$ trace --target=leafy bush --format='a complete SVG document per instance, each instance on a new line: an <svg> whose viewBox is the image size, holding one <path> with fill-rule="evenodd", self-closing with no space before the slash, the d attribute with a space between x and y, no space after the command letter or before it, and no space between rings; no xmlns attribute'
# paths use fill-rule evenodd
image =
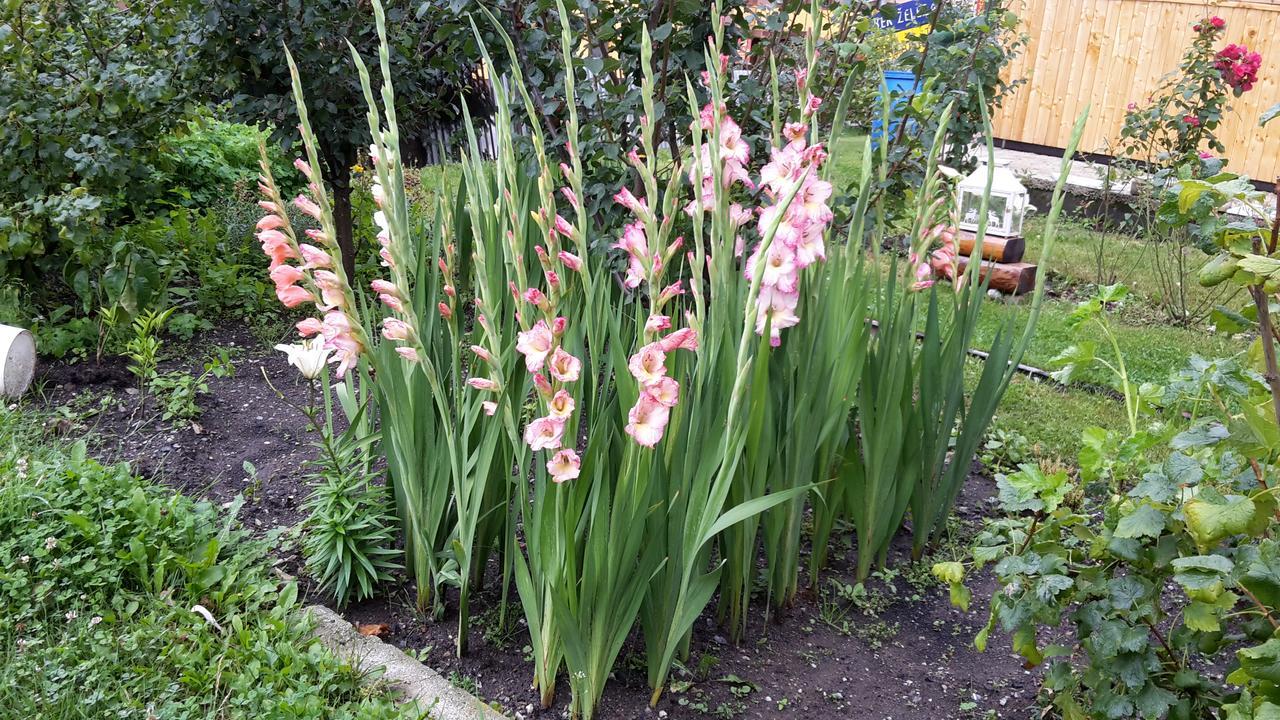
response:
<svg viewBox="0 0 1280 720"><path fill-rule="evenodd" d="M0 411L0 569L0 710L7 717L127 717L204 718L212 716L376 719L402 716L392 703L362 686L360 674L322 649L298 619L297 588L273 578L268 552L274 537L255 541L233 520L237 503L225 514L135 478L125 465L105 467L86 457L83 443L66 449L46 445L28 409Z"/></svg>
<svg viewBox="0 0 1280 720"><path fill-rule="evenodd" d="M189 74L196 69L188 53L192 47L189 23L191 3L181 0L129 5L103 0L67 3L44 0L22 0L6 3L0 11L0 63L7 69L0 77L0 107L4 108L6 131L0 138L0 153L6 173L0 187L0 274L24 273L33 277L37 269L56 270L82 245L100 246L103 229L144 213L149 205L167 191L160 183L167 160L166 137L190 111Z"/></svg>
<svg viewBox="0 0 1280 720"><path fill-rule="evenodd" d="M251 126L217 119L201 119L187 122L167 140L167 160L161 183L168 188L173 202L193 208L211 208L255 185L258 174L258 147L263 131ZM273 169L278 173L284 173L291 160L279 144L270 144L269 155Z"/></svg>

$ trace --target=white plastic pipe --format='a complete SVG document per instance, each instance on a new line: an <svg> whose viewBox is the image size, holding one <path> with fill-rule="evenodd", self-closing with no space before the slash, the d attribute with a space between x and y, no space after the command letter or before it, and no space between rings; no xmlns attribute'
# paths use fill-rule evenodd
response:
<svg viewBox="0 0 1280 720"><path fill-rule="evenodd" d="M28 388L33 380L36 356L34 339L30 332L24 329L0 324L0 394L13 398L21 396Z"/></svg>

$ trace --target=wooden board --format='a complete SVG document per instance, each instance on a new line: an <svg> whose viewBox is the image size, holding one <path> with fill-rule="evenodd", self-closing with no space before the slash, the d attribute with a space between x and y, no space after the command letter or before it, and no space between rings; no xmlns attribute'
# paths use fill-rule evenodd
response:
<svg viewBox="0 0 1280 720"><path fill-rule="evenodd" d="M980 276L984 278L990 274L990 287L1007 294L1024 294L1034 290L1036 280L1037 266L1026 262L1010 263L996 263L988 261L983 261L979 270ZM963 274L966 270L968 265L968 258L961 256L959 260L959 273Z"/></svg>
<svg viewBox="0 0 1280 720"><path fill-rule="evenodd" d="M1065 147L1076 118L1089 106L1090 116L1079 150L1114 156L1127 105L1131 102L1143 104L1165 74L1175 70L1193 35L1191 26L1206 15L1218 15L1228 23L1218 48L1230 43L1244 44L1263 55L1263 64L1253 90L1238 98L1228 98L1231 106L1218 131L1231 170L1268 183L1280 176L1280 119L1260 128L1258 117L1280 98L1280 0L1226 0L1213 4L1196 0L1012 0L1011 7L1024 20L1021 29L1029 35L1029 44L1008 70L1008 78L1027 80L996 111L992 119L995 137L1057 148Z"/></svg>
<svg viewBox="0 0 1280 720"><path fill-rule="evenodd" d="M987 235L983 241L981 254L984 259L1002 263L1016 263L1022 260L1025 250L1025 239L1021 237L1014 237L1008 238L991 235ZM976 235L970 231L960 230L957 236L958 249L963 256L967 257L971 256L976 242Z"/></svg>

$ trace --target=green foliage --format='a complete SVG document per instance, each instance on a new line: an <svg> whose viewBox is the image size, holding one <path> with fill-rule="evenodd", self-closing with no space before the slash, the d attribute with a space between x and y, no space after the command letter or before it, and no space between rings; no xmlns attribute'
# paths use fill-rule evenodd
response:
<svg viewBox="0 0 1280 720"><path fill-rule="evenodd" d="M258 173L258 145L262 132L257 127L221 120L216 118L199 118L180 126L166 142L168 156L163 181L175 203L194 208L209 208L219 204L231 194L254 186ZM287 171L290 161L280 144L271 144L268 149L272 167L278 177L287 178L297 177Z"/></svg>
<svg viewBox="0 0 1280 720"><path fill-rule="evenodd" d="M318 482L304 506L308 513L303 549L308 571L335 600L339 607L372 597L377 584L391 579L390 571L401 566L394 561L401 553L393 547L395 520L388 512L388 494L383 486L372 484L369 479L348 471L333 471L326 468L316 475Z"/></svg>
<svg viewBox="0 0 1280 720"><path fill-rule="evenodd" d="M199 396L209 392L208 381L210 377L228 377L234 374L234 367L231 361L229 351L225 348L219 348L216 355L204 364L203 373L195 375L181 370L154 374L147 384L147 389L156 400L161 411L163 421L168 422L189 423L199 416L202 411L197 402Z"/></svg>
<svg viewBox="0 0 1280 720"><path fill-rule="evenodd" d="M106 0L66 3L43 0L7 2L0 14L0 63L7 69L0 80L0 107L5 108L6 131L0 141L6 182L0 183L0 274L34 274L37 269L56 270L85 243L97 247L104 228L142 212L167 190L161 183L168 160L165 138L189 112L189 74L196 69L189 54L197 37L188 22L192 5L184 0L164 0L148 4L124 5Z"/></svg>
<svg viewBox="0 0 1280 720"><path fill-rule="evenodd" d="M162 342L160 334L173 309L169 308L161 311L149 310L137 316L131 325L133 335L126 344L126 354L130 361L129 371L137 377L144 388L155 376Z"/></svg>
<svg viewBox="0 0 1280 720"><path fill-rule="evenodd" d="M52 718L119 717L207 718L212 715L370 720L403 716L391 701L363 687L359 671L329 655L308 633L298 615L297 588L274 578L268 553L276 535L256 541L234 521L237 502L226 514L135 478L125 465L105 467L86 457L84 446L55 447L40 437L39 421L27 408L0 412L0 552L0 681L0 706L7 716Z"/></svg>

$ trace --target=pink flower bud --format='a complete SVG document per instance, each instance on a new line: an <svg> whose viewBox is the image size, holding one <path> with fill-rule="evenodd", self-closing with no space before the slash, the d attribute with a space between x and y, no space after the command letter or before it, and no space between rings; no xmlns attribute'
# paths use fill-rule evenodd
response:
<svg viewBox="0 0 1280 720"><path fill-rule="evenodd" d="M453 315L453 311L447 304L440 302L437 307L442 318L449 321Z"/></svg>
<svg viewBox="0 0 1280 720"><path fill-rule="evenodd" d="M557 214L554 221L554 226L557 232L566 237L572 238L576 236L576 231L572 225L564 218L561 215Z"/></svg>
<svg viewBox="0 0 1280 720"><path fill-rule="evenodd" d="M566 251L560 251L558 257L567 268L572 271L579 271L582 265L582 261L580 257Z"/></svg>
<svg viewBox="0 0 1280 720"><path fill-rule="evenodd" d="M319 318L311 317L298 322L295 326L302 337L311 337L321 332L323 328L323 323Z"/></svg>
<svg viewBox="0 0 1280 720"><path fill-rule="evenodd" d="M399 292L395 284L383 279L374 279L370 285L372 290L379 295L389 295L399 297Z"/></svg>
<svg viewBox="0 0 1280 720"><path fill-rule="evenodd" d="M496 391L500 389L500 385L491 379L478 377L472 377L467 380L468 386L475 389L487 391Z"/></svg>
<svg viewBox="0 0 1280 720"><path fill-rule="evenodd" d="M470 349L478 358L487 363L492 363L493 359L491 354L485 347L478 345L471 345Z"/></svg>
<svg viewBox="0 0 1280 720"><path fill-rule="evenodd" d="M573 190L568 187L562 187L561 192L567 201L575 210L580 208L579 200ZM567 167L562 164L562 168Z"/></svg>
<svg viewBox="0 0 1280 720"><path fill-rule="evenodd" d="M406 360L412 362L418 362L420 358L415 348L406 346L395 347L396 353Z"/></svg>
<svg viewBox="0 0 1280 720"><path fill-rule="evenodd" d="M383 318L382 326L383 324L382 333L385 339L396 341L404 341L409 340L412 336L412 329L408 324L401 320L391 317Z"/></svg>
<svg viewBox="0 0 1280 720"><path fill-rule="evenodd" d="M496 413L497 407L497 403L492 401L482 401L482 407L483 411L486 416L492 416Z"/></svg>
<svg viewBox="0 0 1280 720"><path fill-rule="evenodd" d="M317 220L322 219L322 212L320 207L313 201L305 196L300 194L292 202L299 210Z"/></svg>
<svg viewBox="0 0 1280 720"><path fill-rule="evenodd" d="M550 287L555 288L559 288L560 282L558 275L555 271L549 270L546 273L547 280Z"/></svg>
<svg viewBox="0 0 1280 720"><path fill-rule="evenodd" d="M563 317L558 317L554 319L551 327L553 335L558 338L563 335L567 326L567 320Z"/></svg>
<svg viewBox="0 0 1280 720"><path fill-rule="evenodd" d="M671 328L671 321L669 316L661 315L651 315L646 322L645 329L645 333L654 333Z"/></svg>
<svg viewBox="0 0 1280 720"><path fill-rule="evenodd" d="M311 167L306 161L299 157L294 159L294 167L305 176L309 180L313 180L312 171Z"/></svg>
<svg viewBox="0 0 1280 720"><path fill-rule="evenodd" d="M548 380L542 373L539 372L534 374L533 380L535 387L541 395L549 397L553 394L552 389Z"/></svg>
<svg viewBox="0 0 1280 720"><path fill-rule="evenodd" d="M443 293L447 296L451 298L456 298L456 290L453 285L445 284L442 288Z"/></svg>

